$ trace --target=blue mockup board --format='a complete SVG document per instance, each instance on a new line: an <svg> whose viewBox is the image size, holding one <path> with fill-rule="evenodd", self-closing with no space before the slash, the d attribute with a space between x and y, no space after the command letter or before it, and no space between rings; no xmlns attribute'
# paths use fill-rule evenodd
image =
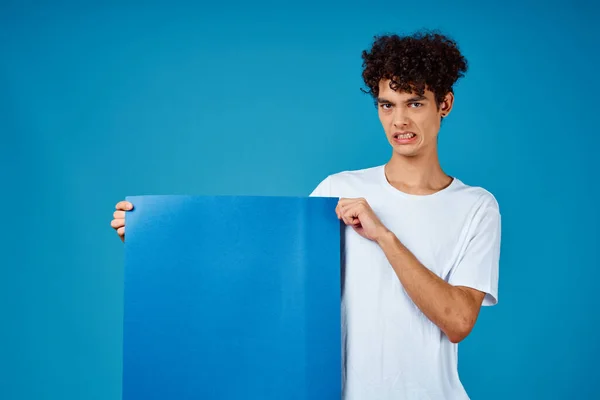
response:
<svg viewBox="0 0 600 400"><path fill-rule="evenodd" d="M135 206L126 216L123 375L123 400L226 400L339 399L341 391L340 285L341 225L334 212L338 200L330 198L260 197L135 196L126 198Z"/></svg>

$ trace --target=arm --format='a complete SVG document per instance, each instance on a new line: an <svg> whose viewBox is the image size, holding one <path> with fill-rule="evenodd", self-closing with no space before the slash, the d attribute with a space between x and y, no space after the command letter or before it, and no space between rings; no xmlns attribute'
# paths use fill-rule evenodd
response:
<svg viewBox="0 0 600 400"><path fill-rule="evenodd" d="M471 331L477 319L485 294L480 291L462 286L454 286L446 282L428 269L399 241L397 237L382 224L364 199L341 199L336 210L339 219L343 220L346 224L352 226L357 233L366 238L375 241L383 251L408 295L422 312L445 333L452 342L457 343L464 339Z"/></svg>
<svg viewBox="0 0 600 400"><path fill-rule="evenodd" d="M477 319L485 294L475 289L451 285L439 277L424 266L418 260L397 238L393 233L384 229L375 239L385 254L408 295L422 312L445 333L451 342L457 343L466 338L473 328Z"/></svg>

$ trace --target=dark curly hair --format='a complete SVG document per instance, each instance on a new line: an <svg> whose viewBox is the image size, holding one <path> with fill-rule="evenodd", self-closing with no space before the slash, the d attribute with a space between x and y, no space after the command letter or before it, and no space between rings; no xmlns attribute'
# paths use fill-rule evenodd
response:
<svg viewBox="0 0 600 400"><path fill-rule="evenodd" d="M383 79L390 79L390 89L416 93L422 96L427 88L434 93L438 108L447 93L453 91L453 84L467 72L467 61L461 54L455 42L448 37L437 32L418 32L408 36L389 35L375 36L371 51L362 51L363 67L362 77L368 90L362 90L377 99L379 92L379 82Z"/></svg>

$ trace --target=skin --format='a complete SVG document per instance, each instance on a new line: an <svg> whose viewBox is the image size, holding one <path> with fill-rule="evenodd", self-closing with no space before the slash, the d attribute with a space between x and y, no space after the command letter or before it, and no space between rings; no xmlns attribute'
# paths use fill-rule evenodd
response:
<svg viewBox="0 0 600 400"><path fill-rule="evenodd" d="M115 229L120 238L124 243L125 239L125 215L127 211L133 210L133 204L129 202L125 201L121 201L116 204L115 209L117 210L113 214L113 219L111 222L111 228Z"/></svg>
<svg viewBox="0 0 600 400"><path fill-rule="evenodd" d="M379 85L378 115L387 138L392 148L392 155L385 167L386 176L391 185L404 192L417 195L432 194L446 187L452 182L452 178L444 173L438 161L437 140L441 119L450 113L454 100L453 93L448 93L441 104L436 104L434 94L427 89L422 97L414 93L396 92L389 87L389 80L382 80ZM412 300L422 312L446 334L450 341L457 343L467 337L475 325L485 294L472 288L450 285L427 268L399 241L395 234L384 226L364 198L341 198L335 210L339 219L352 228L361 236L378 244L386 256L401 283ZM125 213L133 209L131 202L119 201L110 224L117 232L121 240L125 241ZM417 139L409 144L397 144L393 139L395 132L414 132Z"/></svg>

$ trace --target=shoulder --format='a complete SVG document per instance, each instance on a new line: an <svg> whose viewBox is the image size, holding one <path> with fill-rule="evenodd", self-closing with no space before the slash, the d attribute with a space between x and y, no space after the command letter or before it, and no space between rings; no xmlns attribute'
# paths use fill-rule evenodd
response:
<svg viewBox="0 0 600 400"><path fill-rule="evenodd" d="M334 197L344 196L343 193L349 188L358 188L370 183L375 182L383 166L377 166L362 169L350 170L346 170L331 174L325 177L311 194L311 196Z"/></svg>
<svg viewBox="0 0 600 400"><path fill-rule="evenodd" d="M493 193L485 187L469 185L459 180L454 184L454 191L453 208L459 215L463 215L466 219L464 220L471 229L489 229L495 232L499 227L502 220L499 202Z"/></svg>
<svg viewBox="0 0 600 400"><path fill-rule="evenodd" d="M328 178L332 184L356 183L365 182L373 182L378 176L383 166L378 166L374 167L366 168L362 169L342 171L328 176Z"/></svg>
<svg viewBox="0 0 600 400"><path fill-rule="evenodd" d="M461 200L479 207L489 209L495 210L499 212L500 208L498 200L492 192L481 186L475 186L467 184L455 177L454 190L454 194Z"/></svg>

